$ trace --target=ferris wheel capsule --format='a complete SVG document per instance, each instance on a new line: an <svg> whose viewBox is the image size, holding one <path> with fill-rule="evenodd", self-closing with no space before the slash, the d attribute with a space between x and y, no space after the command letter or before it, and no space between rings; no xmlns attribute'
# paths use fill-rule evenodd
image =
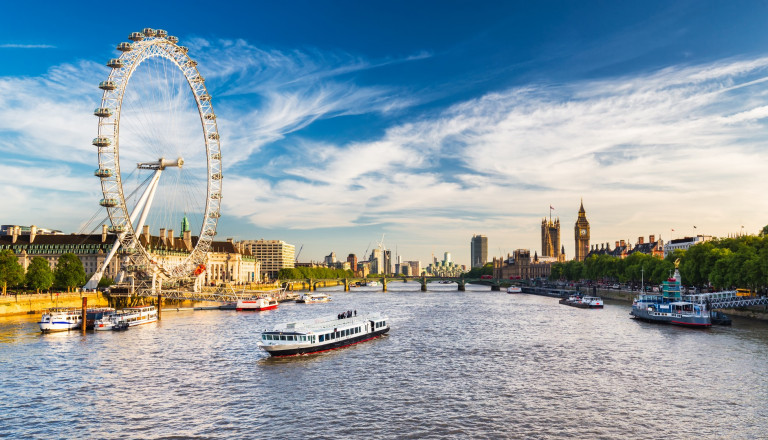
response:
<svg viewBox="0 0 768 440"><path fill-rule="evenodd" d="M142 41L144 38L144 34L140 32L132 32L129 36L128 38L132 41L139 42L137 41Z"/></svg>
<svg viewBox="0 0 768 440"><path fill-rule="evenodd" d="M99 83L99 88L103 90L115 90L117 86L114 82L110 81L103 81Z"/></svg>
<svg viewBox="0 0 768 440"><path fill-rule="evenodd" d="M116 69L123 68L124 64L123 60L119 59L110 59L107 63L106 65L111 68Z"/></svg>
<svg viewBox="0 0 768 440"><path fill-rule="evenodd" d="M143 34L147 37L151 37L155 36L155 30L151 28L144 28L143 30Z"/></svg>
<svg viewBox="0 0 768 440"><path fill-rule="evenodd" d="M177 44L179 40L177 37L173 36L168 36L166 39L172 43L175 44Z"/></svg>
<svg viewBox="0 0 768 440"><path fill-rule="evenodd" d="M161 38L165 38L167 37L167 33L165 30L159 29L155 31L155 36Z"/></svg>
<svg viewBox="0 0 768 440"><path fill-rule="evenodd" d="M132 50L133 49L131 43L123 42L124 43L120 43L117 47L117 50L124 52L128 52Z"/></svg>
<svg viewBox="0 0 768 440"><path fill-rule="evenodd" d="M100 117L110 117L114 114L113 113L112 109L104 107L99 107L94 110L94 115Z"/></svg>

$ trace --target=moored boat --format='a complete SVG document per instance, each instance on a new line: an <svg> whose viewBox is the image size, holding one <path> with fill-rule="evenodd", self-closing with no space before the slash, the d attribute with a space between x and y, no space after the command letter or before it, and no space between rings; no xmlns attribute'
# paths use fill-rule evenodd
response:
<svg viewBox="0 0 768 440"><path fill-rule="evenodd" d="M38 323L40 329L43 333L69 330L80 327L82 323L82 309L67 307L60 307L56 308L51 308L42 314L41 320Z"/></svg>
<svg viewBox="0 0 768 440"><path fill-rule="evenodd" d="M682 326L693 327L710 327L712 323L709 308L705 302L697 302L686 300L681 296L680 284L681 276L676 266L673 277L662 283L662 294L641 294L634 300L630 314L636 319L650 322L665 323Z"/></svg>
<svg viewBox="0 0 768 440"><path fill-rule="evenodd" d="M132 307L124 308L118 316L118 322L126 322L130 327L148 323L155 322L157 321L157 311L155 306L138 306L136 307Z"/></svg>
<svg viewBox="0 0 768 440"><path fill-rule="evenodd" d="M302 293L296 301L298 303L320 303L332 301L330 295L323 293Z"/></svg>
<svg viewBox="0 0 768 440"><path fill-rule="evenodd" d="M350 316L350 314L342 315L347 317L327 317L287 323L276 326L273 330L262 332L258 345L269 354L276 357L315 353L343 347L376 338L388 332L390 327L386 316L378 313Z"/></svg>
<svg viewBox="0 0 768 440"><path fill-rule="evenodd" d="M278 307L278 301L272 297L266 296L252 300L238 300L236 306L236 311L258 311L269 310L274 309Z"/></svg>
<svg viewBox="0 0 768 440"><path fill-rule="evenodd" d="M86 311L86 329L96 329L96 322L102 320L106 317L111 316L115 314L115 309L110 307L102 307L98 308L91 308Z"/></svg>
<svg viewBox="0 0 768 440"><path fill-rule="evenodd" d="M513 294L522 293L522 288L518 286L511 286L507 288L507 293L509 294Z"/></svg>

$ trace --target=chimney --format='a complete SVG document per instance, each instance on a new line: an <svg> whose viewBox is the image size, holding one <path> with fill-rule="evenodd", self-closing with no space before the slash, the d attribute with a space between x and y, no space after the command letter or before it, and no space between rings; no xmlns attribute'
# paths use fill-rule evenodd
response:
<svg viewBox="0 0 768 440"><path fill-rule="evenodd" d="M160 228L159 233L160 242L164 245L166 246L168 245L166 237L166 229L164 228Z"/></svg>
<svg viewBox="0 0 768 440"><path fill-rule="evenodd" d="M233 244L233 238L228 238L225 240L229 243Z"/></svg>
<svg viewBox="0 0 768 440"><path fill-rule="evenodd" d="M638 244L644 244L644 237L640 236L639 238L638 236ZM651 241L652 243L652 240Z"/></svg>
<svg viewBox="0 0 768 440"><path fill-rule="evenodd" d="M144 225L143 228L142 234L145 240L145 244L149 244L150 242L150 236L149 229L149 225Z"/></svg>
<svg viewBox="0 0 768 440"><path fill-rule="evenodd" d="M37 234L37 228L35 225L31 225L30 228L30 238L29 240L30 244L33 243L35 238Z"/></svg>
<svg viewBox="0 0 768 440"><path fill-rule="evenodd" d="M175 242L174 231L173 229L169 229L168 231L167 229L167 238L168 246L171 247L175 247Z"/></svg>
<svg viewBox="0 0 768 440"><path fill-rule="evenodd" d="M620 244L620 243L619 241L615 241L615 248L618 248Z"/></svg>
<svg viewBox="0 0 768 440"><path fill-rule="evenodd" d="M620 240L620 244L622 247L625 246L625 240Z"/></svg>
<svg viewBox="0 0 768 440"><path fill-rule="evenodd" d="M649 235L649 241L650 243L654 243L655 241L655 235Z"/></svg>
<svg viewBox="0 0 768 440"><path fill-rule="evenodd" d="M101 242L104 243L106 242L107 238L108 228L106 224L103 224L102 227L101 238Z"/></svg>
<svg viewBox="0 0 768 440"><path fill-rule="evenodd" d="M11 227L12 231L12 243L16 243L20 232L20 227L18 226L13 226Z"/></svg>
<svg viewBox="0 0 768 440"><path fill-rule="evenodd" d="M191 231L188 230L183 232L183 237L184 243L188 251L191 251L192 249L191 235Z"/></svg>

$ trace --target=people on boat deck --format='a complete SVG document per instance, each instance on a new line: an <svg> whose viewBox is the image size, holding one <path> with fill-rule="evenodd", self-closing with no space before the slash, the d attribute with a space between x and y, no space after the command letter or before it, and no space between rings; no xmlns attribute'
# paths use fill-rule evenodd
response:
<svg viewBox="0 0 768 440"><path fill-rule="evenodd" d="M353 315L353 311L351 310L347 310L349 311L343 312L337 315L338 319L340 319L351 318ZM356 310L354 310L354 316L356 316Z"/></svg>

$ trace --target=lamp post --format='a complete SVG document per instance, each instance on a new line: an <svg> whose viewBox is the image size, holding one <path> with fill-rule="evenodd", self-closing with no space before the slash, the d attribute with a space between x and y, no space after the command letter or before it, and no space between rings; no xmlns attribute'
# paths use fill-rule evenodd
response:
<svg viewBox="0 0 768 440"><path fill-rule="evenodd" d="M641 292L644 293L644 266L641 266Z"/></svg>

